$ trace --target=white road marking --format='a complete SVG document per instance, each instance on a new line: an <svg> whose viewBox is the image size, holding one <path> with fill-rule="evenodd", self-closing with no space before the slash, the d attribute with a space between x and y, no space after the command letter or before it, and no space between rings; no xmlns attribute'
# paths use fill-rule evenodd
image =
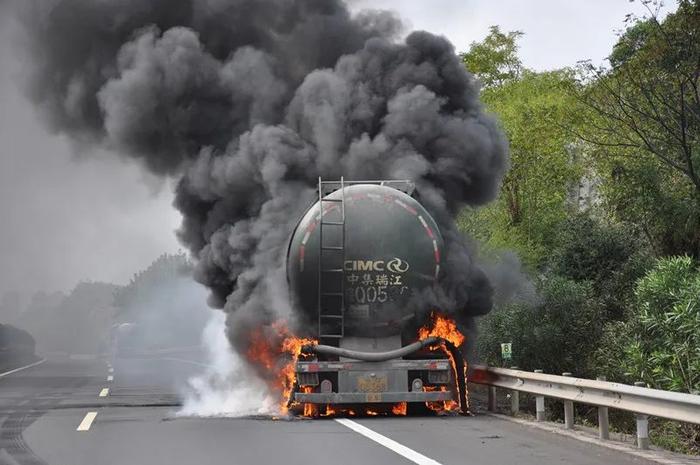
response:
<svg viewBox="0 0 700 465"><path fill-rule="evenodd" d="M114 370L111 366L108 370L109 373L113 373L114 371Z"/></svg>
<svg viewBox="0 0 700 465"><path fill-rule="evenodd" d="M88 412L85 416L80 424L77 428L76 431L88 431L90 428L96 416L97 416L97 412Z"/></svg>
<svg viewBox="0 0 700 465"><path fill-rule="evenodd" d="M11 374L14 373L27 369L45 362L46 360L47 359L43 359L41 360L28 365L11 370L0 374L0 378Z"/></svg>
<svg viewBox="0 0 700 465"><path fill-rule="evenodd" d="M183 359L168 357L160 357L161 360L175 361L178 362L192 364L197 366L206 367L210 368L209 367L213 368L215 366L208 364L202 363L194 361Z"/></svg>
<svg viewBox="0 0 700 465"><path fill-rule="evenodd" d="M109 382L113 381L114 378L113 375L109 375L107 378L107 381L111 381Z"/></svg>
<svg viewBox="0 0 700 465"><path fill-rule="evenodd" d="M100 391L99 396L100 397L106 397L109 393L109 388L104 388Z"/></svg>
<svg viewBox="0 0 700 465"><path fill-rule="evenodd" d="M374 441L400 455L414 463L421 465L441 465L440 463L421 454L395 441L351 420L343 418L338 418L335 421L352 430Z"/></svg>

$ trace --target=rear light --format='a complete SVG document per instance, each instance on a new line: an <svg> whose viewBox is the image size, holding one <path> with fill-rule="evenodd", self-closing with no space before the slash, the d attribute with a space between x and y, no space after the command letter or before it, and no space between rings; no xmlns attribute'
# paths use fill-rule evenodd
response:
<svg viewBox="0 0 700 465"><path fill-rule="evenodd" d="M421 379L420 378L416 378L412 381L411 390L414 392L419 392L423 390L423 383Z"/></svg>
<svg viewBox="0 0 700 465"><path fill-rule="evenodd" d="M432 370L428 372L428 380L430 384L448 384L450 379L449 370Z"/></svg>
<svg viewBox="0 0 700 465"><path fill-rule="evenodd" d="M329 379L325 379L321 382L320 391L323 393L331 393L332 391L332 383Z"/></svg>

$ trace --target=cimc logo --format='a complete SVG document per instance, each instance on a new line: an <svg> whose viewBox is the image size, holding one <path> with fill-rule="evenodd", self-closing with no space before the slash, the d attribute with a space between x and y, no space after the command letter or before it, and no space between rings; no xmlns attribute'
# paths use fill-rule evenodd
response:
<svg viewBox="0 0 700 465"><path fill-rule="evenodd" d="M392 273L401 274L407 272L409 268L409 263L397 257L389 261L379 260L349 260L345 261L344 266L345 271L368 271L383 272L387 271Z"/></svg>
<svg viewBox="0 0 700 465"><path fill-rule="evenodd" d="M399 258L394 258L386 264L387 270L393 273L405 273L409 268L409 263Z"/></svg>

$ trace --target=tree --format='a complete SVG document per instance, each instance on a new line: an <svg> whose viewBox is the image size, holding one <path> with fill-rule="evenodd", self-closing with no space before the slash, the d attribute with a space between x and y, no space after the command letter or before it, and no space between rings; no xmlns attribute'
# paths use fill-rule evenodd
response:
<svg viewBox="0 0 700 465"><path fill-rule="evenodd" d="M524 34L519 31L513 31L503 34L498 26L490 26L489 35L481 42L472 42L469 51L461 54L461 58L467 69L477 77L485 88L498 86L519 77L522 71L522 65L517 53L518 49L517 40Z"/></svg>
<svg viewBox="0 0 700 465"><path fill-rule="evenodd" d="M192 279L192 265L185 254L180 253L175 255L164 254L159 257L145 269L135 274L129 284L118 289L114 294L114 301L117 308L114 324L130 324L128 336L118 336L120 349L136 351L196 345L200 342L202 331L209 316L206 305L206 290Z"/></svg>
<svg viewBox="0 0 700 465"><path fill-rule="evenodd" d="M532 265L540 264L558 224L567 216L570 189L582 174L577 159L577 146L562 121L575 121L577 101L567 92L574 76L570 69L538 73L523 68L517 56L517 39L523 34L519 32L502 33L497 27L493 27L490 34L481 42L473 43L469 51L461 55L464 63L486 85L482 91L482 99L489 111L497 116L508 138L510 149L511 168L504 179L502 189L497 201L490 206L476 211L468 210L459 218L463 229L494 248L515 248L526 262Z"/></svg>
<svg viewBox="0 0 700 465"><path fill-rule="evenodd" d="M180 253L175 255L165 254L158 257L149 267L134 274L129 284L116 290L114 294L114 304L118 309L117 319L128 321L139 316L129 314L129 311L134 310L135 302L144 300L156 291L181 278L190 278L192 271L192 265L184 254Z"/></svg>
<svg viewBox="0 0 700 465"><path fill-rule="evenodd" d="M607 196L613 206L612 210L625 219L638 222L662 253L688 252L696 256L700 255L700 99L700 3L696 0L680 0L677 11L662 21L658 19L658 2L643 0L651 14L644 18L629 17L629 26L610 55L610 68L597 67L585 62L576 95L589 112L584 129L579 135L594 146L601 173L608 181ZM664 228L662 221L673 225L672 229ZM653 221L660 216L661 221Z"/></svg>

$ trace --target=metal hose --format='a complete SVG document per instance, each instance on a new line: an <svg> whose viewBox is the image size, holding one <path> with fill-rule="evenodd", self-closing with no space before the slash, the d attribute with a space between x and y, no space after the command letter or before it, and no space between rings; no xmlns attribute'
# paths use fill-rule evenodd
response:
<svg viewBox="0 0 700 465"><path fill-rule="evenodd" d="M391 351L381 352L364 352L346 349L325 345L308 345L303 348L303 353L313 353L338 356L361 361L374 362L380 362L398 358L408 355L423 348L440 342L440 338L436 337L430 337L425 339Z"/></svg>

